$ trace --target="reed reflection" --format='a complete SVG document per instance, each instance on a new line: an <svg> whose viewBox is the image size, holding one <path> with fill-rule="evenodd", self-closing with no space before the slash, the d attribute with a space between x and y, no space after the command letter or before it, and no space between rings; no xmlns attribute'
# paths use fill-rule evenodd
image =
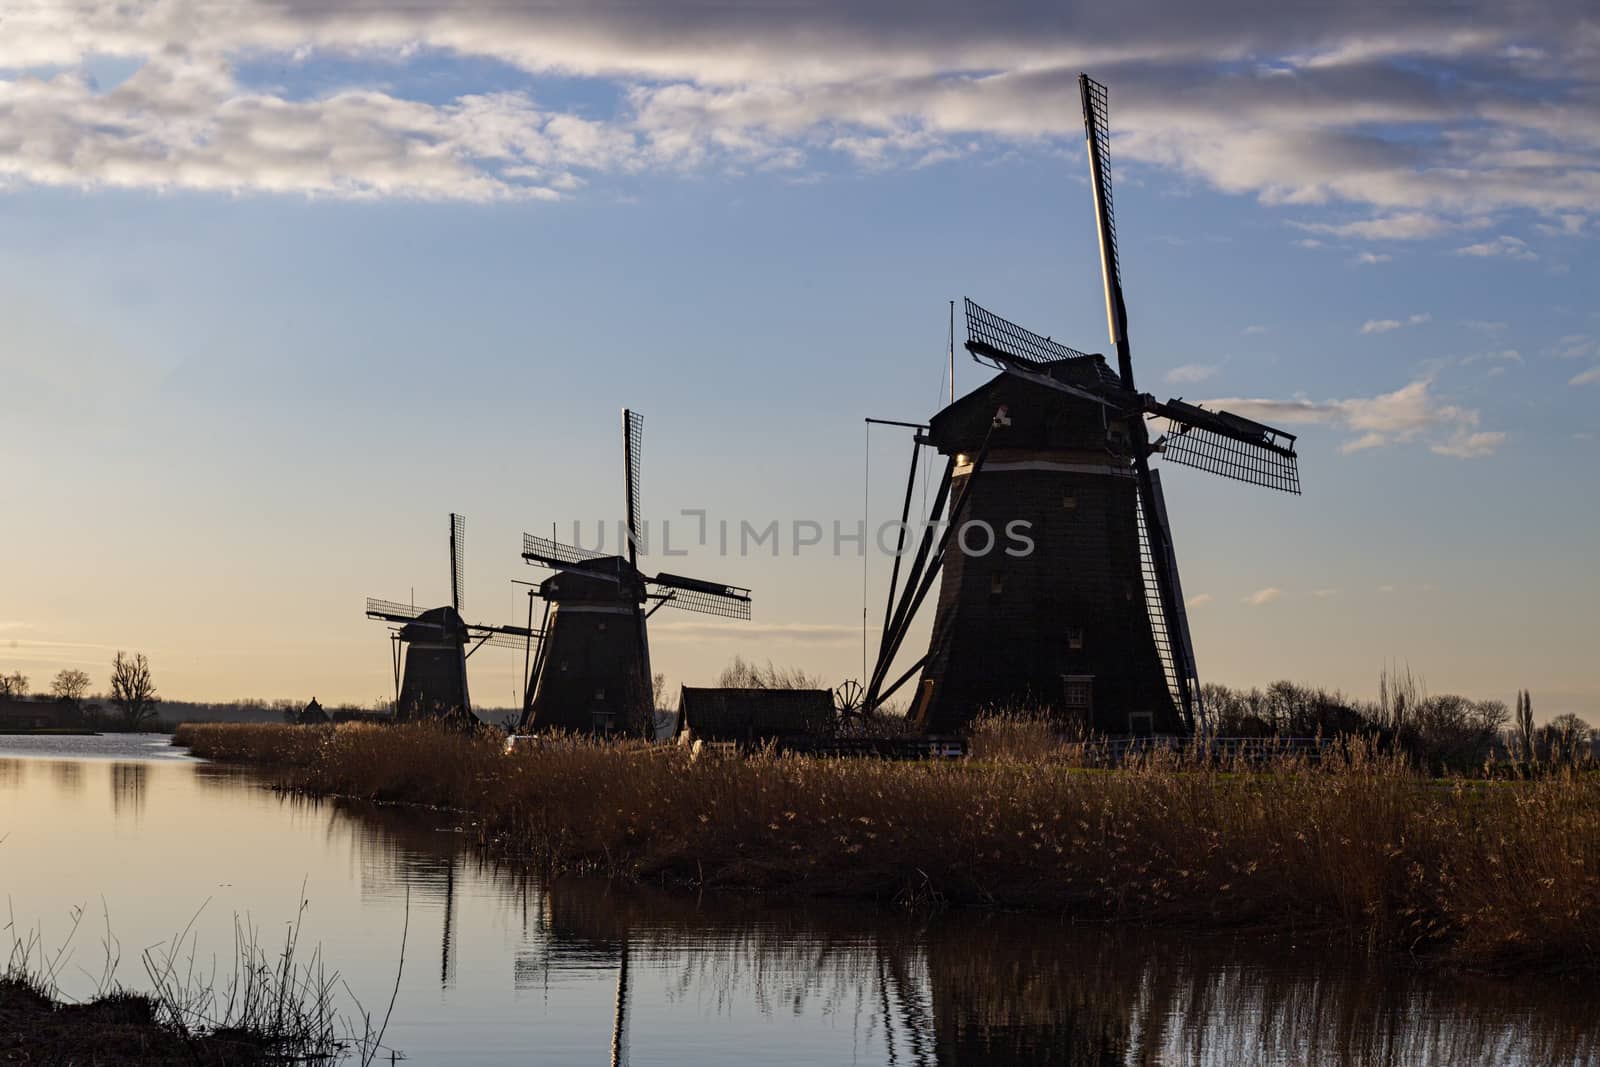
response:
<svg viewBox="0 0 1600 1067"><path fill-rule="evenodd" d="M1294 1064L1382 1067L1600 1066L1600 1031L1589 990L1577 984L1525 979L1514 982L1423 973L1392 960L1341 956L1324 945L1075 926L1049 918L947 914L916 920L898 912L827 906L789 907L744 897L694 897L580 879L541 881L463 848L470 835L452 832L455 815L332 803L329 832L349 835L365 893L392 898L409 890L413 903L439 907L440 983L449 988L456 968L454 930L459 883L470 879L478 908L483 884L492 885L491 905L522 926L509 978L515 990L547 988L556 977L614 975L611 1062L626 1063L630 1048L667 1057L685 1032L630 1033L630 1016L642 996L663 1000L652 1008L707 1015L696 1026L755 1011L772 1023L777 1041L790 1019L849 1020L859 1061L930 1067L1129 1064L1242 1065Z"/></svg>
<svg viewBox="0 0 1600 1067"><path fill-rule="evenodd" d="M111 801L114 814L118 816L128 814L137 819L143 812L149 788L149 764L137 762L112 762L109 767Z"/></svg>
<svg viewBox="0 0 1600 1067"><path fill-rule="evenodd" d="M50 764L51 776L56 789L60 793L70 795L80 794L84 790L83 767L81 763L70 761L55 761Z"/></svg>
<svg viewBox="0 0 1600 1067"><path fill-rule="evenodd" d="M0 759L0 790L19 790L26 780L28 761L13 759Z"/></svg>

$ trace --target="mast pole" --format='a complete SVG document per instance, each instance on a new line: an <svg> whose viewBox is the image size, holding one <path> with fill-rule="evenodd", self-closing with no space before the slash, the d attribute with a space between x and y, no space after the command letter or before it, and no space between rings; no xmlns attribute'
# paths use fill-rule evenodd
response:
<svg viewBox="0 0 1600 1067"><path fill-rule="evenodd" d="M949 401L952 405L955 400L954 368L955 364L954 349L954 318L955 302L952 298L949 302L948 366L949 390Z"/></svg>

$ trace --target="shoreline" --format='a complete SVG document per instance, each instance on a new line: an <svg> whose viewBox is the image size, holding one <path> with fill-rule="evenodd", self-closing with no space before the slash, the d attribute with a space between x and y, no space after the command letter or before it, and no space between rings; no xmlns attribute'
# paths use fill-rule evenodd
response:
<svg viewBox="0 0 1600 1067"><path fill-rule="evenodd" d="M165 1065L169 1067L279 1062L269 1045L237 1031L192 1034L160 1021L160 1006L154 997L132 992L113 992L82 1003L55 998L27 981L7 976L0 978L0 1050L26 1057L23 1062L56 1063L92 1062L107 1067L122 1065Z"/></svg>
<svg viewBox="0 0 1600 1067"><path fill-rule="evenodd" d="M790 901L833 899L1013 912L1050 911L1077 921L1233 932L1292 926L1374 953L1407 955L1423 966L1500 973L1595 974L1600 962L1600 776L1580 775L1485 789L1460 781L1445 789L1388 759L1356 756L1335 767L1313 768L1289 758L1269 768L1210 768L1159 759L1118 771L1083 774L1058 761L916 763L759 756L694 760L678 748L564 739L507 755L502 738L443 732L429 727L204 725L181 726L172 741L202 758L249 766L289 792L449 809L477 822L477 845L548 873L580 872L696 890L732 890Z"/></svg>

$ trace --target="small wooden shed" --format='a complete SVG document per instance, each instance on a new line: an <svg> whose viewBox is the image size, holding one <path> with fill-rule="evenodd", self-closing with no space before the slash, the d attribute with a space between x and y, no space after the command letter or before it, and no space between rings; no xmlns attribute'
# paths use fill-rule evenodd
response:
<svg viewBox="0 0 1600 1067"><path fill-rule="evenodd" d="M679 734L686 730L697 740L754 744L789 738L815 738L832 735L834 722L833 694L826 689L698 688L685 686L681 690L678 725Z"/></svg>

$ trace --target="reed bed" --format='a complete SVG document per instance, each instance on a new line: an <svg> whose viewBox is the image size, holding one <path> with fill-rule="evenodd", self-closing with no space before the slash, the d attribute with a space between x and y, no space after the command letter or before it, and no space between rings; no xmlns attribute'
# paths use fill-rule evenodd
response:
<svg viewBox="0 0 1600 1067"><path fill-rule="evenodd" d="M561 738L507 754L498 733L459 734L421 726L306 727L211 724L183 726L174 740L200 756L263 765L289 790L448 807L471 815L482 843L547 870L586 870L635 879L904 902L1054 911L1085 919L1335 932L1374 949L1397 948L1478 967L1595 970L1600 959L1600 777L1568 772L1526 782L1448 781L1420 777L1402 759L1357 746L1313 765L1297 757L1220 765L1154 752L1112 772L1075 765L1073 745L1052 742L1039 752L1037 735L1020 728L1004 751L962 761L913 763L758 754L742 758L695 758L684 749Z"/></svg>

